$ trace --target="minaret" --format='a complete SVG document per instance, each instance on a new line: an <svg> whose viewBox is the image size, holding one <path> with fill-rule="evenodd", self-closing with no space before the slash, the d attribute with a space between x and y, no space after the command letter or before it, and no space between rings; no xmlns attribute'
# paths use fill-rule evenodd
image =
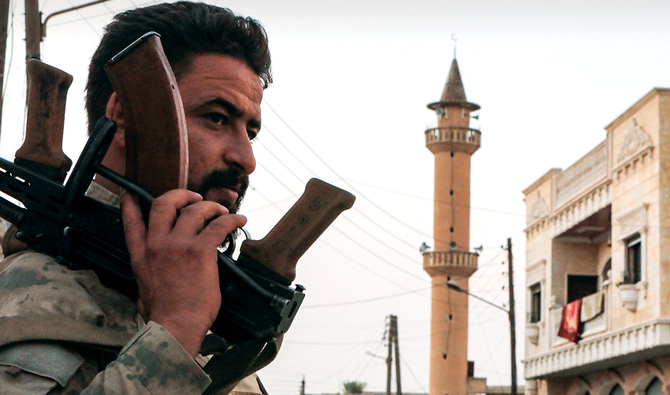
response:
<svg viewBox="0 0 670 395"><path fill-rule="evenodd" d="M455 58L452 62L447 81L440 101L429 104L428 108L436 112L438 119L438 127L426 130L426 146L435 156L434 215L434 249L423 251L423 266L432 279L430 375L430 395L465 395L467 391L468 362L467 357L468 333L468 295L447 288L447 280L467 291L469 278L477 269L477 254L470 252L469 243L470 221L470 162L472 154L480 147L480 132L469 127L470 113L479 109L479 105L467 102L457 62Z"/></svg>

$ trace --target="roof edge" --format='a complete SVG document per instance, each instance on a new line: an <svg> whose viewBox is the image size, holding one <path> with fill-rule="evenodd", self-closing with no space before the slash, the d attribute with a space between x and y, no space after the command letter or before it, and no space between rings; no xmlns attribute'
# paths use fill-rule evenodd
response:
<svg viewBox="0 0 670 395"><path fill-rule="evenodd" d="M521 192L526 196L533 190L538 188L540 184L544 183L548 178L549 178L556 174L561 172L563 170L560 168L552 168L534 182L528 187Z"/></svg>
<svg viewBox="0 0 670 395"><path fill-rule="evenodd" d="M608 131L610 131L621 125L624 121L626 119L630 117L630 115L638 110L656 96L665 95L670 95L670 88L660 88L657 87L653 88L641 98L631 106L627 109L618 117L604 128Z"/></svg>

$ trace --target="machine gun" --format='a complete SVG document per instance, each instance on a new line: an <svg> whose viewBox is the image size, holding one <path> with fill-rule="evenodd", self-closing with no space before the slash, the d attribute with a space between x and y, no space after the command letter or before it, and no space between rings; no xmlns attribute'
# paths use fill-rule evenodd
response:
<svg viewBox="0 0 670 395"><path fill-rule="evenodd" d="M15 225L15 239L34 250L46 253L74 269L93 269L104 285L114 288L136 300L138 292L125 242L120 210L87 196L86 192L95 174L101 175L137 196L142 206L149 208L157 189L150 193L138 180L131 180L103 166L102 162L116 131L116 123L104 118L97 122L85 147L67 182L62 184L68 169L62 171L63 166L69 167L68 160L59 159L62 168L56 168L41 158L18 158L21 151L35 152L25 146L48 146L43 157L62 156L62 150L54 156L53 142L62 142L62 134L65 94L71 78L62 77L65 73L36 61L31 61L31 92L29 96L29 119L43 115L54 124L41 126L39 141L27 137L15 163L0 158L0 191L21 202L24 207L0 196L0 216ZM262 240L244 240L237 261L219 251L218 261L222 306L211 330L231 343L242 344L259 340L268 340L287 331L304 297L303 286L289 284L297 261L339 214L353 205L355 197L349 193L317 179L308 181L304 194L269 233ZM162 51L157 35L153 33L142 37L119 55L131 66L138 61L131 55L159 62L168 74L163 85L175 93L171 96L158 99L170 101L178 117L181 104L176 83ZM123 81L123 75L118 73L111 80ZM122 89L115 89L119 95L128 96ZM177 147L178 155L188 151ZM57 95L49 100L48 91ZM183 167L176 173L185 174ZM46 81L42 86L34 81ZM42 98L43 102L36 102L36 97Z"/></svg>

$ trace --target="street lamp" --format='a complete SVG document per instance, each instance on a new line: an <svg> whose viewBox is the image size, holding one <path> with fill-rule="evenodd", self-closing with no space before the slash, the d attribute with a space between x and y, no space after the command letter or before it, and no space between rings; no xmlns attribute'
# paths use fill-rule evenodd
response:
<svg viewBox="0 0 670 395"><path fill-rule="evenodd" d="M448 288L458 292L464 293L470 296L507 313L509 319L510 325L511 355L512 372L511 383L511 395L516 395L517 382L516 371L516 353L515 349L516 347L515 324L514 312L513 308L514 304L510 303L511 308L509 310L473 294L462 288L453 280L448 280L446 284Z"/></svg>

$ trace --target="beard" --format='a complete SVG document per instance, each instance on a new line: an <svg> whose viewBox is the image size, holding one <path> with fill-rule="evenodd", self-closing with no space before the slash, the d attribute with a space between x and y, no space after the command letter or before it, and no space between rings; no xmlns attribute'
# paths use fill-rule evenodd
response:
<svg viewBox="0 0 670 395"><path fill-rule="evenodd" d="M220 188L228 188L238 193L238 197L234 202L227 199L216 201L220 204L227 208L230 213L234 214L238 212L249 184L249 177L235 167L232 167L224 170L215 170L208 174L200 185L190 189L198 193L205 198L208 192L213 189Z"/></svg>

